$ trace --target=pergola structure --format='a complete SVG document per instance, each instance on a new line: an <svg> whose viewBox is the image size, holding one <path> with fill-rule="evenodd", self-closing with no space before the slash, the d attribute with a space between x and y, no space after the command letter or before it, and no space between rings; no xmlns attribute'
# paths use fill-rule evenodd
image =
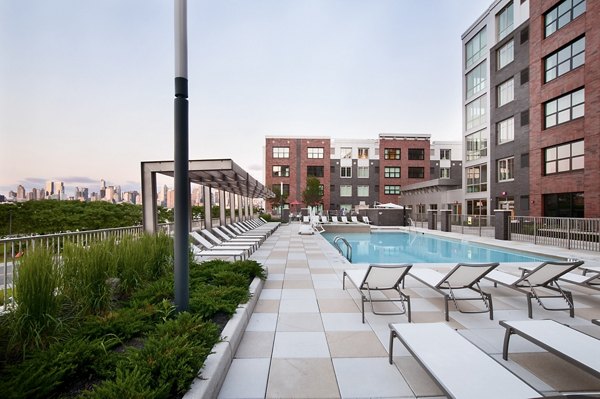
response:
<svg viewBox="0 0 600 399"><path fill-rule="evenodd" d="M251 203L251 198L271 198L276 195L230 159L219 159L215 160L189 160L189 182L204 186L205 210L205 228L212 228L212 219L211 215L212 201L211 190L219 190L223 193L219 194L220 217L220 224L226 224L225 199L224 193L229 193L230 221L235 222L236 206L239 219L253 216L253 207ZM158 227L157 218L157 190L156 175L161 174L174 177L174 161L149 161L141 163L143 214L143 227L146 232L155 233Z"/></svg>

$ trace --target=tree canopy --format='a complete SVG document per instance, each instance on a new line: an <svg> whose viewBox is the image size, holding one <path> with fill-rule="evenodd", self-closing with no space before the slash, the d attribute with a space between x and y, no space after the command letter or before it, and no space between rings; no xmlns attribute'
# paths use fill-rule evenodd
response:
<svg viewBox="0 0 600 399"><path fill-rule="evenodd" d="M307 177L306 189L302 193L302 197L303 203L309 206L316 206L322 203L323 197L323 193L320 182L317 178L313 177Z"/></svg>

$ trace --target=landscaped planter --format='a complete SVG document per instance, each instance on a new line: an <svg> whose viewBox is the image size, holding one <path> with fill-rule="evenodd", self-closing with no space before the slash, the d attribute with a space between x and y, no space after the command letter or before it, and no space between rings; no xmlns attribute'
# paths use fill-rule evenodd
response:
<svg viewBox="0 0 600 399"><path fill-rule="evenodd" d="M217 397L219 393L249 320L253 312L261 292L264 285L264 281L257 277L252 282L249 288L251 296L248 302L240 306L235 313L227 323L221 333L222 341L214 346L211 354L207 357L203 366L200 372L200 376L195 379L187 393L184 395L184 399L197 399Z"/></svg>

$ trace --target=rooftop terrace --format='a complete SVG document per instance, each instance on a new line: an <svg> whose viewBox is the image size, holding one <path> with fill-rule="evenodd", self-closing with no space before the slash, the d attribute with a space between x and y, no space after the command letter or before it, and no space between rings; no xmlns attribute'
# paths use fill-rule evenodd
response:
<svg viewBox="0 0 600 399"><path fill-rule="evenodd" d="M398 398L443 397L443 393L417 362L399 342L394 343L394 365L388 363L389 322L407 323L407 316L376 316L367 310L365 324L361 323L360 298L355 288L342 289L342 274L344 269L365 267L365 265L351 264L319 235L298 235L299 223L280 227L251 257L267 266L269 274L233 359L219 394L220 398L351 398L391 397ZM505 288L494 288L491 282L483 281L482 288L494 296L494 320L489 320L489 314L466 314L458 312L451 303L448 325L546 396L571 393L600 393L600 380L517 336L512 337L508 362L502 359L502 346L505 329L499 325L499 320L527 320L526 296ZM600 292L568 286L574 295L575 318L570 318L567 311L549 312L534 304L534 319L554 319L600 339L600 328L589 321L600 317ZM444 322L443 296L407 276L405 292L411 297L413 323ZM576 257L593 264L599 261L597 254L512 242L505 243L487 238L468 237L469 239L570 258ZM415 264L414 267L428 267L443 271L449 270L453 264ZM501 264L500 269L518 272L517 264ZM463 239L459 234L443 233Z"/></svg>

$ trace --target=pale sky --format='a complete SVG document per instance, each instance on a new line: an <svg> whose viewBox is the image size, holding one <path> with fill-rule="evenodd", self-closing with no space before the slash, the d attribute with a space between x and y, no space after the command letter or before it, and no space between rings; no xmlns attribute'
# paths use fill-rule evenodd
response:
<svg viewBox="0 0 600 399"><path fill-rule="evenodd" d="M377 138L379 133L407 133L430 134L433 140L461 140L461 35L489 6L493 0L188 0L188 28L190 119L190 159L231 158L262 182L265 135L326 136L334 138ZM129 190L140 188L140 161L173 159L174 39L173 0L0 0L0 195L23 184L27 190L43 187L45 180L62 180L67 187L79 185L98 191L100 178Z"/></svg>

